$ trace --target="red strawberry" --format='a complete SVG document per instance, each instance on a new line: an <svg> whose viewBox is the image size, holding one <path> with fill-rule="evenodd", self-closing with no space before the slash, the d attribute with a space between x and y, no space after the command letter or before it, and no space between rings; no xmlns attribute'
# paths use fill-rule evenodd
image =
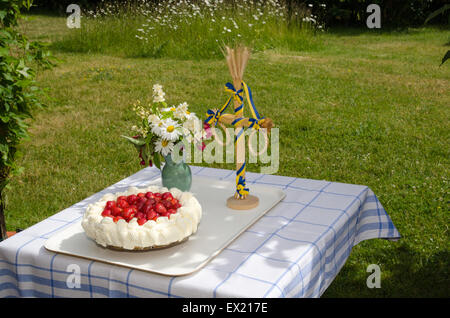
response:
<svg viewBox="0 0 450 318"><path fill-rule="evenodd" d="M137 203L144 202L145 203L148 199L144 196L140 197L138 197Z"/></svg>
<svg viewBox="0 0 450 318"><path fill-rule="evenodd" d="M153 205L151 201L149 200L147 201L146 201L143 207L144 212L148 207L152 207Z"/></svg>
<svg viewBox="0 0 450 318"><path fill-rule="evenodd" d="M162 195L162 199L165 200L172 200L173 198L172 194L170 192L166 192Z"/></svg>
<svg viewBox="0 0 450 318"><path fill-rule="evenodd" d="M143 218L139 218L137 221L138 224L142 226L144 224L147 222L147 219Z"/></svg>
<svg viewBox="0 0 450 318"><path fill-rule="evenodd" d="M144 213L146 213L150 211L151 210L153 210L153 205L145 205L142 211Z"/></svg>
<svg viewBox="0 0 450 318"><path fill-rule="evenodd" d="M132 194L133 195L130 195L127 197L127 201L130 205L135 204L136 200L137 202L138 197L136 195Z"/></svg>
<svg viewBox="0 0 450 318"><path fill-rule="evenodd" d="M145 197L149 199L154 197L154 194L151 192L147 192L145 195Z"/></svg>
<svg viewBox="0 0 450 318"><path fill-rule="evenodd" d="M125 196L120 196L117 198L117 202L122 201L120 200L125 200L128 198Z"/></svg>
<svg viewBox="0 0 450 318"><path fill-rule="evenodd" d="M125 200L120 200L117 205L122 208L124 209L125 208L129 207L129 205L127 201Z"/></svg>
<svg viewBox="0 0 450 318"><path fill-rule="evenodd" d="M112 210L112 214L113 216L117 216L121 215L122 211L123 211L122 208L116 206L116 208L115 206Z"/></svg>
<svg viewBox="0 0 450 318"><path fill-rule="evenodd" d="M142 210L145 205L146 201L147 202L145 198L140 198L137 203L136 205L138 210Z"/></svg>
<svg viewBox="0 0 450 318"><path fill-rule="evenodd" d="M114 216L113 220L116 224L120 219L125 219L121 216Z"/></svg>
<svg viewBox="0 0 450 318"><path fill-rule="evenodd" d="M146 215L147 220L150 220L156 217L157 217L157 213L152 209L148 211Z"/></svg>
<svg viewBox="0 0 450 318"><path fill-rule="evenodd" d="M164 213L168 212L167 211L166 207L162 204L161 203L157 203L155 206L155 211L160 214Z"/></svg>
<svg viewBox="0 0 450 318"><path fill-rule="evenodd" d="M158 193L154 193L154 197L156 197L161 198L162 194L157 192Z"/></svg>
<svg viewBox="0 0 450 318"><path fill-rule="evenodd" d="M167 200L164 200L160 202L168 209L172 207L172 205L171 201Z"/></svg>
<svg viewBox="0 0 450 318"><path fill-rule="evenodd" d="M123 210L122 214L121 214L124 219L129 220L135 215L135 214L132 208L128 207Z"/></svg>
<svg viewBox="0 0 450 318"><path fill-rule="evenodd" d="M146 217L145 213L141 212L137 212L135 215L135 217L139 218L138 219L142 218L146 218Z"/></svg>
<svg viewBox="0 0 450 318"><path fill-rule="evenodd" d="M116 206L116 202L114 201L107 201L106 206L106 208L111 209Z"/></svg>
<svg viewBox="0 0 450 318"><path fill-rule="evenodd" d="M104 217L111 217L112 215L112 211L109 209L104 209L104 210L101 215Z"/></svg>
<svg viewBox="0 0 450 318"><path fill-rule="evenodd" d="M172 214L176 213L176 210L174 209L168 209L168 211L166 211L170 214Z"/></svg>
<svg viewBox="0 0 450 318"><path fill-rule="evenodd" d="M146 195L143 193L138 193L137 196L139 197L143 197Z"/></svg>
<svg viewBox="0 0 450 318"><path fill-rule="evenodd" d="M160 216L165 217L169 217L170 215L170 213L166 211L167 212L160 213Z"/></svg>

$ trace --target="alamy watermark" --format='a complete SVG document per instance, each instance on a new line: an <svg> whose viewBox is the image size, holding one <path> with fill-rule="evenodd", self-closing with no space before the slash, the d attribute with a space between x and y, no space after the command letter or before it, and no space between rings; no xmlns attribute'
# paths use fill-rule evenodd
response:
<svg viewBox="0 0 450 318"><path fill-rule="evenodd" d="M367 13L372 13L367 17L366 22L367 27L371 29L376 28L381 28L381 10L379 5L377 4L369 4L366 10Z"/></svg>
<svg viewBox="0 0 450 318"><path fill-rule="evenodd" d="M75 264L71 264L67 266L66 271L66 272L70 273L67 278L66 280L66 284L67 288L73 289L76 288L81 288L81 270L79 265Z"/></svg>
<svg viewBox="0 0 450 318"><path fill-rule="evenodd" d="M192 142L183 141L176 144L172 152L172 159L175 163L183 160L187 163L236 163L243 163L244 161L248 164L261 164L260 173L265 174L273 174L277 172L279 168L279 128L272 128L269 134L265 127L258 130L246 129L244 133L245 147L245 151L236 155L235 138L235 128L230 128L222 129L211 127L211 136L212 140L201 149Z"/></svg>
<svg viewBox="0 0 450 318"><path fill-rule="evenodd" d="M366 281L366 283L367 287L371 289L376 288L381 288L381 270L378 264L370 264L367 268L366 272L371 273L368 277Z"/></svg>
<svg viewBox="0 0 450 318"><path fill-rule="evenodd" d="M81 10L79 5L75 4L69 4L66 9L66 13L71 13L67 18L66 24L68 28L80 28L81 26Z"/></svg>

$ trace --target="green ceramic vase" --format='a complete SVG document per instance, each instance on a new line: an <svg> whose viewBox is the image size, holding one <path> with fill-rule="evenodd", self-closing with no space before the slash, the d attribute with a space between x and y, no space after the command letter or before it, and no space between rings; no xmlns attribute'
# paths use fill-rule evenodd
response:
<svg viewBox="0 0 450 318"><path fill-rule="evenodd" d="M165 157L165 164L163 167L161 172L162 176L162 185L170 189L174 187L182 191L189 191L191 187L192 181L192 175L190 167L182 160L177 163L172 160L172 156L170 154Z"/></svg>

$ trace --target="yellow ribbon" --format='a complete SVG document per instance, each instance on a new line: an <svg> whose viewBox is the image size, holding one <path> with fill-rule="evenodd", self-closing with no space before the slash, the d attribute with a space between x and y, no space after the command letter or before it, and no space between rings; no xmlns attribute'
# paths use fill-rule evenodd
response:
<svg viewBox="0 0 450 318"><path fill-rule="evenodd" d="M235 118L231 124L236 128L240 128L235 138L235 148L238 142L244 135L244 126L239 123L246 118L243 117L244 99L241 93L244 93L250 108L252 114L252 118L247 118L250 123L249 128L259 130L264 121L264 117L261 118L254 104L250 87L246 83L242 81L242 88L238 90L230 83L225 83L225 90L232 94L227 101L219 110L215 112L211 110L207 111L205 123L212 125L213 124L217 124L223 112L228 106L233 99L241 104L238 107L234 109ZM245 160L241 167L236 172L236 192L239 196L241 198L249 193L249 189L246 187L244 174L245 175L246 162Z"/></svg>

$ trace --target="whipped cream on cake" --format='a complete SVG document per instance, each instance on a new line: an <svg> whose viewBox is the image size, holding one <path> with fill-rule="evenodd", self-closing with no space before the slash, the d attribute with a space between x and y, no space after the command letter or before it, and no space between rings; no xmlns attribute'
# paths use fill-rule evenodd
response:
<svg viewBox="0 0 450 318"><path fill-rule="evenodd" d="M202 216L202 209L197 199L189 192L183 192L175 188L169 189L157 186L150 186L145 188L130 187L126 192L104 195L100 200L88 206L82 220L82 226L87 236L93 239L101 246L118 248L128 250L140 250L167 246L182 241L196 232Z"/></svg>

